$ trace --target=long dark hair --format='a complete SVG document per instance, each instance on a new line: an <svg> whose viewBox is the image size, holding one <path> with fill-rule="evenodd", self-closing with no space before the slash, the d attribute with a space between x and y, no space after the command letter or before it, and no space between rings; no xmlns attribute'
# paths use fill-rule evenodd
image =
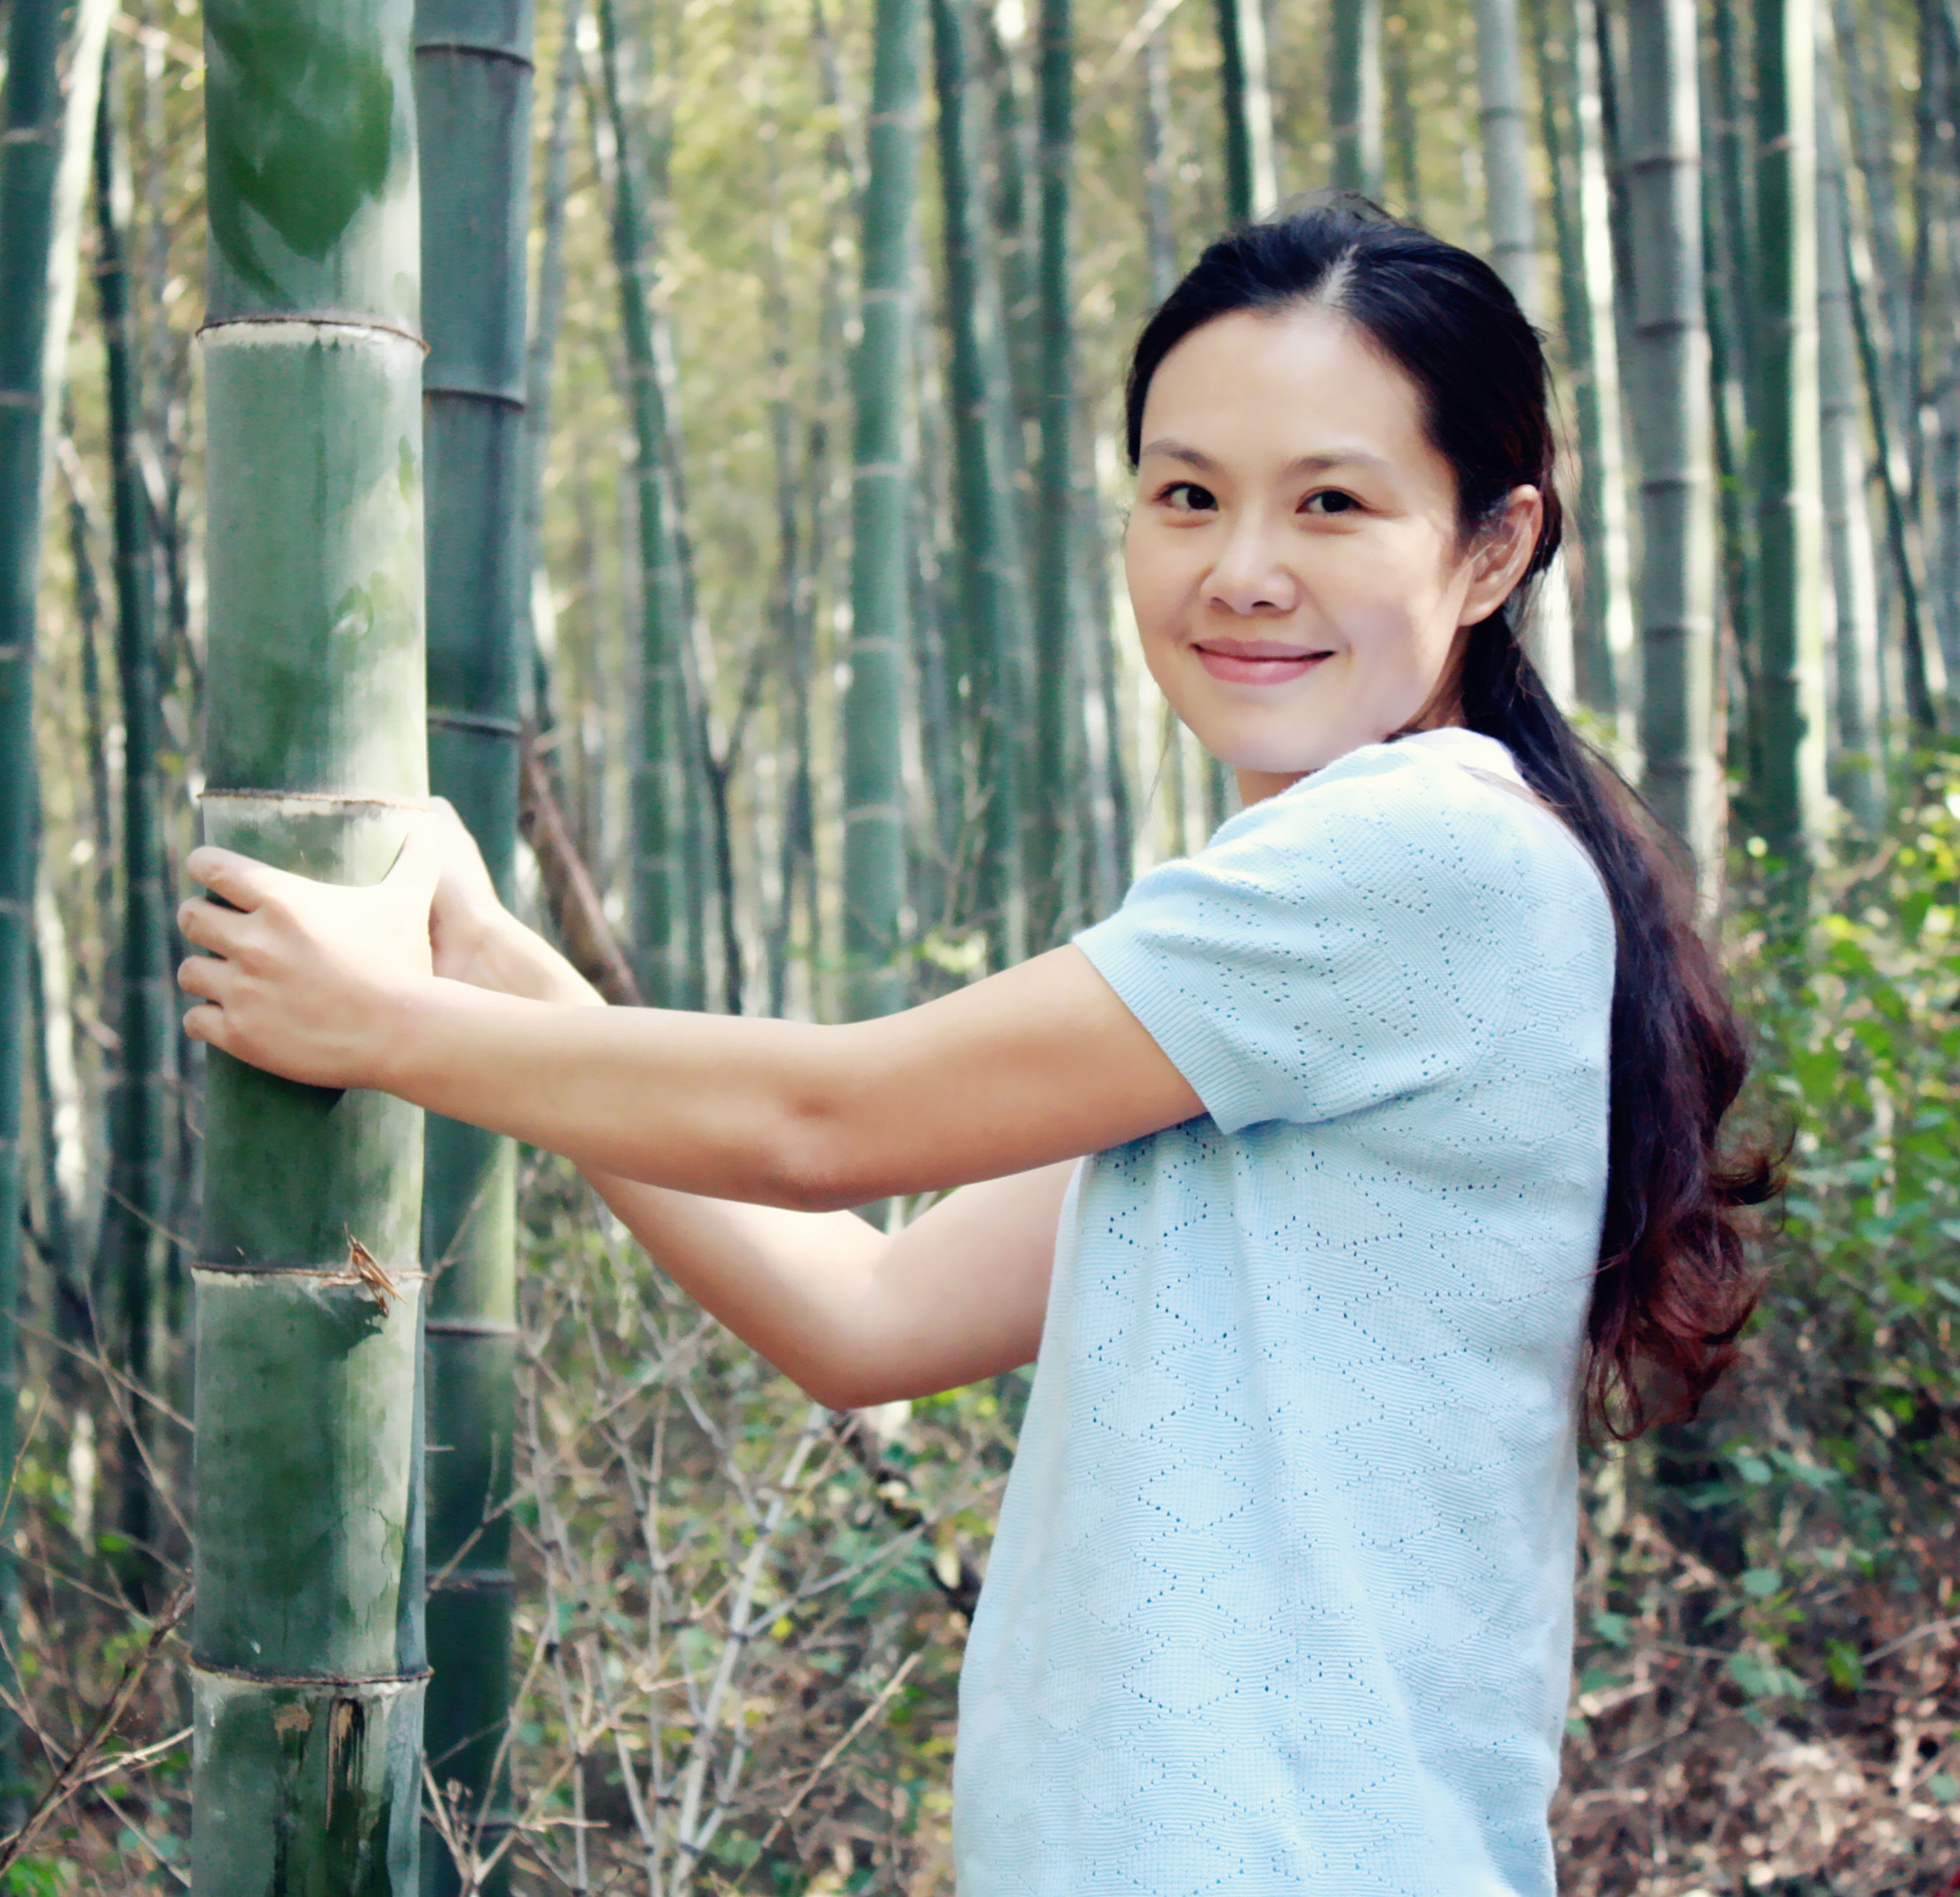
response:
<svg viewBox="0 0 1960 1897"><path fill-rule="evenodd" d="M1364 199L1341 193L1238 228L1211 245L1147 324L1134 349L1127 384L1127 442L1132 466L1139 460L1144 401L1155 371L1179 341L1227 314L1322 307L1351 323L1415 384L1429 439L1456 473L1459 527L1468 538L1494 525L1513 489L1530 485L1543 497L1542 526L1523 581L1505 606L1461 636L1449 695L1464 725L1503 742L1532 791L1572 829L1599 867L1617 925L1617 956L1611 1023L1608 1171L1600 1254L1589 1318L1588 1414L1595 1427L1624 1438L1663 1418L1691 1415L1736 1357L1739 1334L1760 1294L1740 1214L1778 1189L1777 1167L1764 1154L1725 1154L1720 1129L1748 1072L1748 1050L1717 966L1697 929L1694 889L1656 821L1609 763L1578 737L1551 699L1519 640L1517 619L1531 583L1551 563L1563 533L1546 368L1539 337L1497 274L1479 258L1388 215Z"/></svg>

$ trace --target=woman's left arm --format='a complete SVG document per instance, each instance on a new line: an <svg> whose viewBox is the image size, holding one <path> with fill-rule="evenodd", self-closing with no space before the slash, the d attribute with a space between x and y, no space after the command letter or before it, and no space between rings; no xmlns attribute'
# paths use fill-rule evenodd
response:
<svg viewBox="0 0 1960 1897"><path fill-rule="evenodd" d="M179 979L201 1002L186 1018L192 1036L250 1063L315 1085L373 1088L562 1154L583 1167L692 1193L814 1211L1004 1176L1106 1148L1192 1117L1203 1109L1188 1084L1081 952L1064 947L921 1007L876 1020L837 1026L649 1010L602 1009L527 999L437 977L431 970L428 917L440 865L430 826L417 826L390 877L369 890L320 885L219 850L198 850L186 867L227 905L196 899L180 912L186 937L211 953L186 960Z"/></svg>

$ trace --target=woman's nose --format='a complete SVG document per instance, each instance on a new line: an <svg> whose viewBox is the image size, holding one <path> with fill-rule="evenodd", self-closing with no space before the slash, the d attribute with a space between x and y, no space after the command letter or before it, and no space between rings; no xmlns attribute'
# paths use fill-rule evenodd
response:
<svg viewBox="0 0 1960 1897"><path fill-rule="evenodd" d="M1299 584L1268 534L1249 521L1232 534L1208 578L1204 590L1207 601L1240 616L1289 613L1298 603Z"/></svg>

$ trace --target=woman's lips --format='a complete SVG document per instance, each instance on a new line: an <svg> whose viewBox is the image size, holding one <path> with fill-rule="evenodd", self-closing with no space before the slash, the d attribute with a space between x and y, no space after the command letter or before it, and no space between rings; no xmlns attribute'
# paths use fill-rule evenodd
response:
<svg viewBox="0 0 1960 1897"><path fill-rule="evenodd" d="M1276 685L1300 678L1332 655L1326 651L1248 641L1220 639L1196 644L1192 648L1210 676L1223 682Z"/></svg>

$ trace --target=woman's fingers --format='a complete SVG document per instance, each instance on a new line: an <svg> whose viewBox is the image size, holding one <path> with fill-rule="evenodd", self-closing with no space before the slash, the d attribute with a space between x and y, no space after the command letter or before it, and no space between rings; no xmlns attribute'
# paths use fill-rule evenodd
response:
<svg viewBox="0 0 1960 1897"><path fill-rule="evenodd" d="M221 1008L206 1002L189 1010L183 1018L183 1027L189 1038L215 1046L221 1046L224 1019Z"/></svg>
<svg viewBox="0 0 1960 1897"><path fill-rule="evenodd" d="M185 874L234 909L247 912L256 909L272 893L285 874L254 859L213 845L202 845L191 851L184 861Z"/></svg>
<svg viewBox="0 0 1960 1897"><path fill-rule="evenodd" d="M187 956L179 966L177 978L179 987L186 992L214 1002L221 1000L221 988L228 972L227 963L219 958L206 955Z"/></svg>
<svg viewBox="0 0 1960 1897"><path fill-rule="evenodd" d="M234 953L237 946L237 931L243 918L238 912L198 897L181 902L177 915L179 931L186 941L217 954Z"/></svg>

